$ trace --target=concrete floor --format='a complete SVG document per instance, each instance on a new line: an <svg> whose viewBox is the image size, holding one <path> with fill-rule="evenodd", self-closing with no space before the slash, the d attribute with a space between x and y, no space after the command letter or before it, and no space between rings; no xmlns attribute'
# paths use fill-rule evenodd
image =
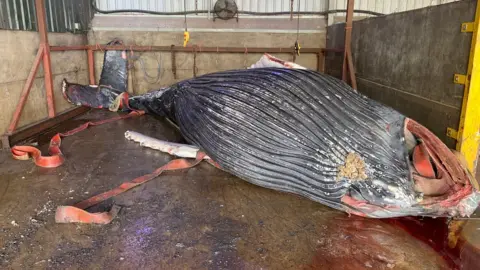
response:
<svg viewBox="0 0 480 270"><path fill-rule="evenodd" d="M54 224L55 206L71 204L117 186L123 182L145 174L166 163L171 157L126 140L123 135L125 131L132 130L165 140L180 142L182 137L165 121L147 115L91 128L76 135L63 139L62 148L67 160L61 167L52 169L37 168L31 161L15 161L6 151L0 154L0 268L9 269L272 269L446 269L446 265L440 256L431 248L395 226L380 220L365 219L348 215L294 195L277 192L251 185L205 163L191 169L163 175L131 191L125 193L91 210L107 209L113 204L123 207L116 219L109 225ZM115 115L105 111L93 111L62 126L62 130L68 130L90 119L103 119ZM36 138L44 151L52 132Z"/></svg>

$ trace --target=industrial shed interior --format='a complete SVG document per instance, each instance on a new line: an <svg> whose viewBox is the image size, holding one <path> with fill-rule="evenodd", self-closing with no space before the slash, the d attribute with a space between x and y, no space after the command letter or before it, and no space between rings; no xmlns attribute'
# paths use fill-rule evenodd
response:
<svg viewBox="0 0 480 270"><path fill-rule="evenodd" d="M163 1L67 0L0 0L0 46L2 53L0 135L0 269L478 269L480 254L479 189L477 164L480 134L480 0L421 0L409 1L381 0L167 0Z"/></svg>

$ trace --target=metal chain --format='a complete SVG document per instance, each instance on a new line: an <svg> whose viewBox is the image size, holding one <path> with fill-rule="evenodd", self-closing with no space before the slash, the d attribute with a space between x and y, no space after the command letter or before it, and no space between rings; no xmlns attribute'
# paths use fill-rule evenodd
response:
<svg viewBox="0 0 480 270"><path fill-rule="evenodd" d="M297 22L297 41L298 43L299 34L299 30L300 14L300 0L298 0L298 6L297 13L298 11Z"/></svg>
<svg viewBox="0 0 480 270"><path fill-rule="evenodd" d="M187 21L186 6L186 0L184 0L184 20L185 32L187 32Z"/></svg>
<svg viewBox="0 0 480 270"><path fill-rule="evenodd" d="M245 44L244 46L245 48L244 57L245 55L244 60L244 68L247 69L247 62L248 54L248 50Z"/></svg>
<svg viewBox="0 0 480 270"><path fill-rule="evenodd" d="M300 0L298 0L297 17L297 33L296 40L294 45L293 62L295 62L297 54L298 55L300 55L300 45L298 39L299 41L299 31L300 13Z"/></svg>
<svg viewBox="0 0 480 270"><path fill-rule="evenodd" d="M196 62L197 54L197 47L198 46L194 45L194 49L193 62L193 77L196 78L197 76L197 66Z"/></svg>
<svg viewBox="0 0 480 270"><path fill-rule="evenodd" d="M292 22L293 18L293 10L294 0L291 0L290 13L290 19Z"/></svg>
<svg viewBox="0 0 480 270"><path fill-rule="evenodd" d="M174 45L171 45L171 56L172 72L175 80L176 78L177 80L177 73L176 62L176 58L175 51L172 49L174 49Z"/></svg>

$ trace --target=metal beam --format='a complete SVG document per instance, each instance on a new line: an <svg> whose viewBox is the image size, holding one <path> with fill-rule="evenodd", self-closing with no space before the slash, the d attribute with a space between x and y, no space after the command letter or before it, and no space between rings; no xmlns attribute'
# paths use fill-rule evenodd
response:
<svg viewBox="0 0 480 270"><path fill-rule="evenodd" d="M16 144L32 138L39 134L51 129L59 125L63 122L78 116L87 112L91 109L83 106L78 106L64 111L58 114L54 117L45 119L20 128L16 130L12 133L7 133L0 137L3 150L4 149L10 149L10 147Z"/></svg>
<svg viewBox="0 0 480 270"><path fill-rule="evenodd" d="M477 3L472 38L467 74L465 78L465 87L462 105L462 109L458 134L457 149L464 155L470 170L475 173L477 162L479 146L480 133L480 49L480 37L479 33L480 9L480 0L478 0Z"/></svg>
<svg viewBox="0 0 480 270"><path fill-rule="evenodd" d="M350 82L353 89L357 89L357 84L356 79L355 70L353 62L353 57L351 51L351 49L350 48L347 52L346 50L347 55L346 56L348 67L349 72L350 76Z"/></svg>
<svg viewBox="0 0 480 270"><path fill-rule="evenodd" d="M17 126L22 112L31 89L34 80L41 60L44 54L44 49L42 45L40 45L32 67L26 81L21 94L20 99L18 102L9 126L7 130L7 134L11 134Z"/></svg>
<svg viewBox="0 0 480 270"><path fill-rule="evenodd" d="M51 118L55 116L54 96L53 91L53 83L51 66L50 49L47 30L44 0L35 0L35 4L37 19L37 23L40 39L40 46L44 48L43 56L44 80L46 92L48 112L48 116Z"/></svg>
<svg viewBox="0 0 480 270"><path fill-rule="evenodd" d="M162 51L169 52L173 51L178 52L190 52L205 53L281 53L294 53L294 47L279 48L269 47L204 47L195 45L190 47L173 46L147 46L125 45L114 46L102 45L76 45L74 46L50 46L50 51L59 51L82 50L104 51L105 50L122 50L145 51ZM331 48L302 48L301 53L313 53L336 52L343 52L343 49Z"/></svg>
<svg viewBox="0 0 480 270"><path fill-rule="evenodd" d="M88 63L89 79L89 84L91 85L95 85L95 75L94 58L94 52L92 49L88 49L87 52Z"/></svg>
<svg viewBox="0 0 480 270"><path fill-rule="evenodd" d="M351 74L350 75L351 86L355 89L357 88L354 68L352 56L351 51L351 38L352 32L353 20L354 0L347 0L347 11L345 29L345 38L344 53L344 57L342 69L342 80L346 82L347 80L347 73Z"/></svg>

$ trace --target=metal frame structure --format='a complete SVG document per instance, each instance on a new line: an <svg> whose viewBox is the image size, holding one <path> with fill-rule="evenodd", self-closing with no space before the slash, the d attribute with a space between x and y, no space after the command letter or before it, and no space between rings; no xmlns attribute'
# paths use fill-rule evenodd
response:
<svg viewBox="0 0 480 270"><path fill-rule="evenodd" d="M243 54L250 53L290 53L295 55L293 48L283 48L261 47L203 47L195 45L190 47L172 46L153 46L121 45L110 46L106 45L78 45L76 46L50 46L51 51L60 51L83 50L87 51L89 74L89 83L93 85L96 84L94 61L94 51L115 50L145 51L156 52L169 52L173 53L180 52L185 52L197 54L198 53L239 53ZM324 65L321 62L321 55L323 55L327 52L343 52L342 49L310 48L302 48L302 53L309 53L317 55L317 70L321 72ZM172 69L174 69L175 64L172 62Z"/></svg>
<svg viewBox="0 0 480 270"><path fill-rule="evenodd" d="M480 127L480 39L480 0L478 0L476 4L475 22L462 23L461 32L472 32L472 39L467 74L463 76L464 92L460 122L458 132L453 132L450 129L450 133L454 133L457 140L456 148L463 154L471 171L475 173L479 151ZM460 75L456 74L453 82L460 83Z"/></svg>
<svg viewBox="0 0 480 270"><path fill-rule="evenodd" d="M41 60L43 62L45 86L46 92L48 111L48 117L51 118L55 116L55 111L53 95L53 86L50 55L50 48L48 38L44 5L44 0L36 0L35 5L37 17L38 29L40 40L39 48L35 60L24 87L20 98L10 124L6 133L12 133L15 129L17 127L20 116L29 94Z"/></svg>
<svg viewBox="0 0 480 270"><path fill-rule="evenodd" d="M71 109L56 115L54 102L53 85L50 52L50 48L47 29L45 8L45 4L44 0L35 0L35 6L40 43L33 65L29 73L10 123L6 133L1 138L2 148L10 148L11 144L24 140L32 136L61 123L61 122L74 117L85 112L89 109L84 107L79 107ZM24 127L19 130L16 129L22 112L34 81L41 61L43 64L48 114L48 119Z"/></svg>
<svg viewBox="0 0 480 270"><path fill-rule="evenodd" d="M9 148L14 144L46 130L66 120L88 111L87 107L77 107L56 115L55 111L50 52L61 51L83 50L87 52L89 79L89 84L96 85L94 59L94 52L100 50L119 50L172 52L172 61L174 61L176 52L186 52L193 53L195 57L197 53L240 53L244 54L251 53L290 53L295 57L295 52L293 47L288 48L254 47L250 48L246 47L203 47L194 45L189 47L173 46L115 46L97 45L63 46L50 46L48 40L48 35L46 26L45 7L45 0L35 0L38 29L40 40L39 48L31 70L22 91L20 99L17 105L6 133L1 138L3 148ZM16 130L21 115L41 61L43 62L48 112L48 119L21 128ZM350 73L350 79L354 88L356 88L354 71L350 48L352 18L353 16L353 4L354 0L348 0L346 36L345 45L345 49L305 48L300 49L302 53L307 53L316 54L317 58L317 71L323 71L324 64L321 63L321 56L328 52L345 52L344 73L348 69ZM171 69L175 73L174 68Z"/></svg>

